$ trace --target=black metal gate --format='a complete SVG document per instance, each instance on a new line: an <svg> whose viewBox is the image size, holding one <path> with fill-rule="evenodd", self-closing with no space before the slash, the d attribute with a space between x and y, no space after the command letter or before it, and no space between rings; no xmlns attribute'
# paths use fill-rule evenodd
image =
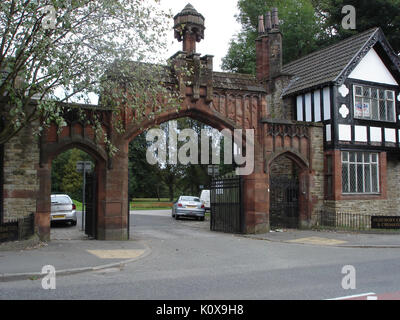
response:
<svg viewBox="0 0 400 320"><path fill-rule="evenodd" d="M271 176L270 181L270 226L272 229L277 228L298 228L299 224L299 183L297 178L283 175Z"/></svg>
<svg viewBox="0 0 400 320"><path fill-rule="evenodd" d="M211 185L210 199L211 203L211 223L210 227L212 231L216 231L230 233L245 233L245 222L242 197L242 189L243 183L241 177L233 177L235 178L213 179Z"/></svg>
<svg viewBox="0 0 400 320"><path fill-rule="evenodd" d="M86 204L85 209L86 207L85 214L85 234L92 238L97 239L97 180L96 173L92 172L87 174L86 181L86 189L85 198Z"/></svg>

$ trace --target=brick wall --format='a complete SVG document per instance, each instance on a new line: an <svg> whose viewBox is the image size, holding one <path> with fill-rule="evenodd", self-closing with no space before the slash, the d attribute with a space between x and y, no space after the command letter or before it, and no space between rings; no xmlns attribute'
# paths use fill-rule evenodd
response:
<svg viewBox="0 0 400 320"><path fill-rule="evenodd" d="M324 143L323 126L319 125L310 127L311 135L311 144L312 148L311 155L311 170L312 176L310 188L310 193L312 206L311 215L311 225L313 225L317 218L318 214L324 205L324 150Z"/></svg>
<svg viewBox="0 0 400 320"><path fill-rule="evenodd" d="M4 145L4 188L3 192L4 198L4 222L25 217L32 213L36 213L36 197L39 187L39 183L37 177L37 169L39 162L39 147L37 139L34 135L32 128L35 124L32 124L22 129L20 133Z"/></svg>

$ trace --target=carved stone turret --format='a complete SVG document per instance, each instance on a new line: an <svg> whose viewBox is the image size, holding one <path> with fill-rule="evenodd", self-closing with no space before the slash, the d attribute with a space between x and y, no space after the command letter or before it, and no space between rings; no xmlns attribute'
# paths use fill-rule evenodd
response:
<svg viewBox="0 0 400 320"><path fill-rule="evenodd" d="M175 37L179 42L183 42L183 51L189 54L196 53L196 42L200 42L204 37L205 23L204 25L205 19L191 4L187 4L185 8L178 14L174 18L174 23Z"/></svg>

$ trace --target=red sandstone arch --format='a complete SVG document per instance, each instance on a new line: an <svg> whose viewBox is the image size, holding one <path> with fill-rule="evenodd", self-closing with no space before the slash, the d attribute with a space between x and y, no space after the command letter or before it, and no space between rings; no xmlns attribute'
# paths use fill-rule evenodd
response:
<svg viewBox="0 0 400 320"><path fill-rule="evenodd" d="M310 191L311 178L311 174L309 166L309 162L305 159L303 155L295 150L280 150L270 155L266 161L266 165L268 176L268 181L270 181L270 169L272 164L276 162L280 159L284 157L292 161L296 166L299 170L299 227L306 226L310 223L311 217L311 211L312 207ZM268 191L270 188L268 185Z"/></svg>
<svg viewBox="0 0 400 320"><path fill-rule="evenodd" d="M241 124L246 124L245 119L236 116L236 112L237 96L231 94L231 98L235 101L234 106L225 109L227 115L230 110L234 110L235 116L238 121L234 121L223 114L217 111L215 106L211 103L207 103L202 99L193 104L188 98L179 111L168 111L163 113L152 119L145 120L139 124L132 124L128 126L124 135L124 140L119 140L120 145L119 149L124 151L125 157L120 152L117 156L117 159L113 159L113 168L119 168L126 171L125 178L127 174L128 163L127 154L129 147L129 142L144 131L161 123L185 117L189 117L204 123L218 130L228 129L232 131L236 129L242 129L243 148L245 146L246 140L246 129L255 129L258 125L259 118L255 117L248 121L247 120L247 127L242 127ZM244 204L246 219L246 232L251 233L264 232L268 230L268 223L267 210L268 204L266 188L267 184L267 179L264 170L264 161L262 143L262 136L259 131L255 130L254 153L255 166L253 175L248 176L244 176ZM119 181L119 186L124 179L121 174ZM261 108L261 101L257 101L257 106ZM128 188L123 181L123 189Z"/></svg>
<svg viewBox="0 0 400 320"><path fill-rule="evenodd" d="M165 105L164 112L153 117L152 110L146 110L145 119L139 123L134 122L134 113L123 109L120 116L126 132L122 136L113 126L112 120L115 114L104 106L76 106L85 110L89 118L94 112L99 117L104 130L118 151L113 157L108 157L104 141L95 141L93 130L76 121L77 117L72 116L72 122L59 133L53 125L41 140L41 156L38 174L40 181L40 191L38 197L37 224L42 240L48 238L50 230L50 205L49 201L50 187L51 159L59 152L73 146L78 146L98 160L98 175L101 179L102 190L99 194L98 238L106 240L126 240L128 235L128 158L129 142L143 131L164 122L183 117L190 117L220 130L255 129L254 154L255 167L253 174L244 177L244 205L247 233L259 233L268 231L269 196L267 192L269 185L269 164L280 156L284 155L292 159L302 170L302 179L307 185L307 191L312 181L309 167L312 167L310 128L304 124L283 120L271 119L271 112L267 105L267 95L271 93L269 84L261 81L265 75L256 78L250 75L213 72L213 57L208 55L202 57L195 52L195 39L188 27L192 24L193 8L188 8L176 17L187 16L188 20L177 40L185 42L184 49L190 48L189 52L180 51L172 57L170 66L165 68L163 82L166 87L178 92L184 100L179 110L169 110ZM305 197L304 216L308 216L311 206L311 197L308 193ZM185 66L194 71L192 75L187 75L180 69ZM124 91L124 79L116 82L122 85L115 90ZM175 25L182 27L178 19ZM267 57L267 50L262 57Z"/></svg>
<svg viewBox="0 0 400 320"><path fill-rule="evenodd" d="M307 159L301 154L294 149L284 150L278 151L268 156L266 160L266 167L268 172L271 165L274 161L281 157L285 157L290 159L291 160L302 170L308 170L309 168L309 163Z"/></svg>
<svg viewBox="0 0 400 320"><path fill-rule="evenodd" d="M40 188L37 198L37 212L35 216L35 223L43 240L50 240L50 219L51 205L50 201L51 191L51 175L52 161L60 154L71 149L76 148L88 153L95 161L95 169L97 180L98 191L96 196L97 200L97 206L98 210L97 215L97 219L99 226L103 222L104 212L103 203L105 200L105 193L104 175L107 165L107 156L104 150L90 140L86 139L81 139L74 137L76 138L66 138L56 143L51 144L51 143L42 145L41 152L41 160L40 167L38 171L38 175Z"/></svg>

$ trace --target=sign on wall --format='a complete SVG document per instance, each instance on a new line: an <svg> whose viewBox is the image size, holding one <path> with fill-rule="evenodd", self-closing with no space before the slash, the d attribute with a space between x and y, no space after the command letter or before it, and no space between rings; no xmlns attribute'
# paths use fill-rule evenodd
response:
<svg viewBox="0 0 400 320"><path fill-rule="evenodd" d="M371 228L374 229L400 229L400 216L375 216L371 217Z"/></svg>

